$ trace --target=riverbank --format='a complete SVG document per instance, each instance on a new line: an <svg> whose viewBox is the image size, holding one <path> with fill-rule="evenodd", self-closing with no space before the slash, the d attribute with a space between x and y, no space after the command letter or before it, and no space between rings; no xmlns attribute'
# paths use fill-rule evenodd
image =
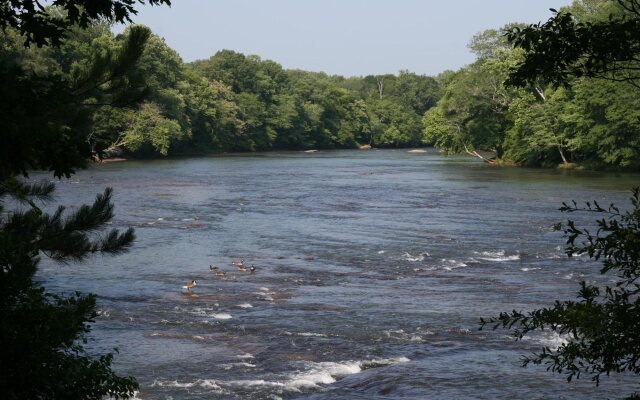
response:
<svg viewBox="0 0 640 400"><path fill-rule="evenodd" d="M424 147L418 148L414 147L398 148L376 148L369 145L365 145L354 149L315 149L293 150L274 150L247 152L193 152L167 155L167 156L150 155L128 154L119 153L117 156L101 158L98 163L108 163L128 161L161 160L177 160L198 157L214 157L237 156L249 156L253 154L276 154L280 153L284 154L291 153L296 154L300 153L309 154L324 153L342 151L352 151L361 152L387 150L401 151L405 151L409 153L427 153L431 151L437 154L438 150L433 147Z"/></svg>
<svg viewBox="0 0 640 400"><path fill-rule="evenodd" d="M436 148L427 146L428 147L384 148L377 148L368 146L355 149L316 149L294 150L276 150L249 152L194 152L168 155L168 156L123 154L121 153L117 156L102 159L99 163L114 163L128 161L163 160L176 160L187 159L197 157L238 157L265 154L329 154L333 152L344 152L353 150L356 154L362 152L375 151L404 151L411 154L439 154L448 157ZM499 159L495 159L493 163L484 163L487 165L498 167L529 168L544 170L571 171L598 172L640 173L637 168L605 165L592 163L573 163L535 166L518 164L509 160ZM470 159L474 159L479 162L483 162L481 159L472 155L461 155ZM490 157L492 153L488 152L480 152L487 157ZM452 157L458 157L459 155L449 155Z"/></svg>

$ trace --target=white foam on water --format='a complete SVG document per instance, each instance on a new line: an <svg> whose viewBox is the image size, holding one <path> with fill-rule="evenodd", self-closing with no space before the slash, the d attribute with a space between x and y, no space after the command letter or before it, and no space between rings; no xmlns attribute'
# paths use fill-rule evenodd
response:
<svg viewBox="0 0 640 400"><path fill-rule="evenodd" d="M542 346L552 348L550 349L555 350L562 345L567 343L569 338L568 335L562 335L554 331L544 331L534 335L529 333L529 336L525 336L520 340L526 341L530 341Z"/></svg>
<svg viewBox="0 0 640 400"><path fill-rule="evenodd" d="M385 250L381 250L376 253L378 254L384 254L385 252Z"/></svg>
<svg viewBox="0 0 640 400"><path fill-rule="evenodd" d="M425 257L429 257L431 255L427 252L424 252L419 254L415 256L407 252L404 252L400 259L411 262L415 262L424 261Z"/></svg>
<svg viewBox="0 0 640 400"><path fill-rule="evenodd" d="M286 335L290 336L293 335L307 337L328 337L328 335L319 333L309 332L302 332L294 333L287 331L282 332Z"/></svg>
<svg viewBox="0 0 640 400"><path fill-rule="evenodd" d="M227 313L222 313L215 309L211 308L205 308L197 307L190 311L190 313L198 316L217 319L230 319L232 318L231 314Z"/></svg>
<svg viewBox="0 0 640 400"><path fill-rule="evenodd" d="M249 308L253 308L253 306L249 303L244 303L237 305L237 307L245 309Z"/></svg>
<svg viewBox="0 0 640 400"><path fill-rule="evenodd" d="M381 367L409 362L409 358L403 357L387 359L375 359L359 361L327 362L305 362L306 370L301 372L297 371L287 376L281 381L271 381L262 379L248 380L217 381L210 379L199 379L193 382L180 382L176 380L154 380L152 387L160 387L187 388L199 387L224 393L224 387L239 387L243 388L266 387L273 387L292 392L299 392L304 389L311 389L334 383L338 378L359 373L365 369ZM255 365L247 363L237 363L232 365L239 365L247 367L255 367ZM239 357L252 356L248 353Z"/></svg>
<svg viewBox="0 0 640 400"><path fill-rule="evenodd" d="M327 335L325 334L309 332L301 332L296 334L299 336L312 337L327 337Z"/></svg>
<svg viewBox="0 0 640 400"><path fill-rule="evenodd" d="M263 380L234 380L225 382L225 384L233 386L247 387L262 386L280 387L284 387L284 384L280 382L269 381Z"/></svg>
<svg viewBox="0 0 640 400"><path fill-rule="evenodd" d="M304 388L312 388L316 387L320 384L331 384L337 381L330 372L324 371L315 371L299 375L295 378L289 381L284 384L285 388L294 391L298 391ZM345 375L358 373L362 370L357 366L353 366L352 368L346 367L345 370L339 371Z"/></svg>
<svg viewBox="0 0 640 400"><path fill-rule="evenodd" d="M521 268L521 271L526 272L540 270L542 269L537 267L528 268L524 267L526 268Z"/></svg>
<svg viewBox="0 0 640 400"><path fill-rule="evenodd" d="M249 353L246 353L241 355L237 355L234 357L241 359L253 359L254 357L253 355Z"/></svg>
<svg viewBox="0 0 640 400"><path fill-rule="evenodd" d="M426 267L424 268L414 268L413 271L418 273L419 272L424 272L433 271L437 269L437 267Z"/></svg>
<svg viewBox="0 0 640 400"><path fill-rule="evenodd" d="M268 292L271 290L268 288L264 287L260 287L259 289L260 291L264 291Z"/></svg>
<svg viewBox="0 0 640 400"><path fill-rule="evenodd" d="M496 262L513 261L520 259L520 255L516 254L517 255L512 255L506 256L504 249L499 251L491 252L492 251L474 252L474 253L479 256L478 259L486 261Z"/></svg>
<svg viewBox="0 0 640 400"><path fill-rule="evenodd" d="M248 368L254 368L257 366L256 365L245 362L238 362L234 363L230 363L221 365L223 369L228 370L235 368L241 367Z"/></svg>
<svg viewBox="0 0 640 400"><path fill-rule="evenodd" d="M459 268L465 267L469 266L464 262L453 259L441 259L441 261L444 265L441 267L445 270L448 271Z"/></svg>
<svg viewBox="0 0 640 400"><path fill-rule="evenodd" d="M358 361L328 362L313 362L305 363L307 367L307 371L293 373L281 381L253 380L238 380L230 381L225 383L219 382L222 386L226 385L246 387L264 386L269 387L278 387L291 392L299 392L304 389L311 389L336 382L336 380L342 377L358 373L365 369L385 366L409 362L410 360L405 357L387 359L377 359Z"/></svg>
<svg viewBox="0 0 640 400"><path fill-rule="evenodd" d="M207 379L203 379L205 380L201 380L200 386L204 388L208 388L217 390L221 390L222 388L213 380Z"/></svg>
<svg viewBox="0 0 640 400"><path fill-rule="evenodd" d="M401 341L408 342L424 342L424 339L422 335L433 335L433 333L429 331L424 332L420 332L410 333L400 329L398 330L384 330L382 331L388 338Z"/></svg>
<svg viewBox="0 0 640 400"><path fill-rule="evenodd" d="M154 387L170 387L185 388L189 388L195 386L197 381L195 382L191 382L181 383L176 380L171 381L167 381L155 380L154 381L151 386Z"/></svg>
<svg viewBox="0 0 640 400"><path fill-rule="evenodd" d="M213 390L218 392L222 392L222 389L215 380L207 379L199 379L193 382L187 382L181 383L176 380L170 381L154 380L152 387L164 387L187 388L192 388L197 386L206 389Z"/></svg>

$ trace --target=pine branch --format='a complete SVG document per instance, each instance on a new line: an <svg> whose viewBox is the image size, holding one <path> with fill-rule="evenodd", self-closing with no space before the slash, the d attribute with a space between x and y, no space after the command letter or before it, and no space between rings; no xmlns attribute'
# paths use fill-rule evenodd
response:
<svg viewBox="0 0 640 400"><path fill-rule="evenodd" d="M108 234L93 240L87 234L99 230L113 218L113 204L111 203L112 189L107 187L104 193L97 195L95 201L91 206L87 205L82 206L63 221L64 207L59 207L53 215L46 214L39 216L38 223L31 228L39 233L36 243L37 248L43 252L49 257L60 262L75 261L80 261L92 254L97 253L116 255L128 251L135 238L134 230L130 228L123 233L113 228ZM14 218L21 218L14 225L22 228L26 225L18 213Z"/></svg>
<svg viewBox="0 0 640 400"><path fill-rule="evenodd" d="M116 255L124 253L128 251L136 237L133 228L129 228L124 233L120 234L118 230L114 229L97 242L93 244L92 249L93 252L98 252L112 255Z"/></svg>
<svg viewBox="0 0 640 400"><path fill-rule="evenodd" d="M4 196L9 196L22 203L30 203L34 200L37 200L45 202L52 200L52 194L55 190L55 186L53 183L45 181L31 184L23 182L13 177L0 181L0 201Z"/></svg>
<svg viewBox="0 0 640 400"><path fill-rule="evenodd" d="M106 84L111 84L109 90L113 92L126 90L129 85L125 75L131 71L142 55L145 46L151 34L150 29L143 26L132 26L123 43L116 51L106 49L101 52L94 55L91 65L87 68L76 72L74 79L74 86L73 95L80 97L84 96Z"/></svg>
<svg viewBox="0 0 640 400"><path fill-rule="evenodd" d="M113 218L113 205L111 202L112 188L106 188L104 193L97 195L93 205L83 205L66 219L63 228L64 232L78 232L76 231L87 232L94 231L101 228L105 224Z"/></svg>

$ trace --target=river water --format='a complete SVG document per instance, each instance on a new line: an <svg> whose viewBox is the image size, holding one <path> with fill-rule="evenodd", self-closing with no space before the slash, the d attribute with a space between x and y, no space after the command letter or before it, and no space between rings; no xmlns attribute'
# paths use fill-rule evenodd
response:
<svg viewBox="0 0 640 400"><path fill-rule="evenodd" d="M564 200L594 200L626 206L631 187L640 183L639 175L556 171L492 167L466 157L444 157L431 150L423 154L389 150L259 154L115 163L95 166L58 183L56 202L73 206L89 202L108 185L115 189L116 227L135 226L138 240L130 253L116 257L98 257L80 265L60 265L44 259L38 276L50 290L94 292L99 296L99 312L88 348L102 353L118 347L115 364L118 371L136 376L140 383L139 399L578 399L618 397L638 389L632 377L606 377L597 389L588 379L570 383L540 367L521 368L520 357L544 346L558 346L564 339L548 331L518 343L504 331L478 331L478 318L514 309L528 310L575 297L580 280L610 280L597 274L597 265L585 257L569 259L564 255L562 233L552 231L552 225L567 218L557 210ZM240 272L230 262L241 259L256 266L256 273ZM224 278L209 271L210 264L226 272ZM181 287L193 279L198 285L190 292ZM594 217L570 216L585 223Z"/></svg>

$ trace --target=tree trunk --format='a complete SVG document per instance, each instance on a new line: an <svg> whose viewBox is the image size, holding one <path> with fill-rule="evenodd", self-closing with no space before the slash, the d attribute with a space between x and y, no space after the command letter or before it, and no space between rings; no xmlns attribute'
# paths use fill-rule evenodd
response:
<svg viewBox="0 0 640 400"><path fill-rule="evenodd" d="M466 153L472 156L478 157L479 158L485 162L491 164L496 164L496 160L494 159L489 159L480 155L477 151L473 150L474 151L469 150L467 146L463 143L464 148Z"/></svg>
<svg viewBox="0 0 640 400"><path fill-rule="evenodd" d="M384 82L384 78L378 78L377 83L379 95L379 97L381 100L383 96Z"/></svg>
<svg viewBox="0 0 640 400"><path fill-rule="evenodd" d="M557 147L560 155L562 159L564 164L568 164L568 162L565 156L561 146L559 144Z"/></svg>

